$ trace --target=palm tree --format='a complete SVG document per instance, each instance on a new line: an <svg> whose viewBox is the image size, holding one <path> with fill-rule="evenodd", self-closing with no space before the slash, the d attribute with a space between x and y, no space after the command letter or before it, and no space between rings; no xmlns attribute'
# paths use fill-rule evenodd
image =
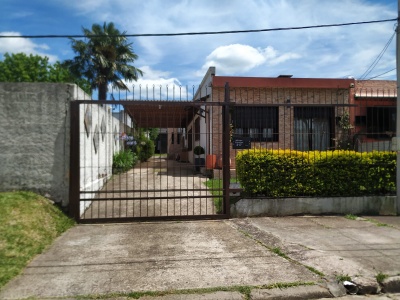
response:
<svg viewBox="0 0 400 300"><path fill-rule="evenodd" d="M72 44L72 48L77 55L71 60L64 61L73 74L88 79L93 89L98 89L98 100L105 100L107 99L108 84L112 84L113 88L121 90L130 90L123 80L130 81L136 81L138 77L143 75L143 72L129 63L133 63L139 57L133 52L132 43L128 43L125 32L121 33L112 22L108 23L104 22L103 26L97 24L93 24L91 30L82 28L86 40L78 40L71 38Z"/></svg>

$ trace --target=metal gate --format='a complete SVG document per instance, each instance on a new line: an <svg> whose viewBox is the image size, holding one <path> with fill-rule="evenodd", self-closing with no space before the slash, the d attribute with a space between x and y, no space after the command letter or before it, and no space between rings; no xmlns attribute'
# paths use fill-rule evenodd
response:
<svg viewBox="0 0 400 300"><path fill-rule="evenodd" d="M103 101L81 100L71 102L70 210L73 217L80 223L140 221L145 220L190 219L217 219L229 217L229 134L229 95L224 102L186 101ZM223 125L221 133L211 129L216 122ZM219 143L220 151L213 147L213 143ZM215 111L220 112L217 119Z"/></svg>

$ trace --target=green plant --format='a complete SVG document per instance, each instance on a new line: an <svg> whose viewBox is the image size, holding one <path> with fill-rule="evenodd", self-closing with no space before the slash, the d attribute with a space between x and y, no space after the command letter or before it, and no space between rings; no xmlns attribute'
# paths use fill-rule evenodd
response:
<svg viewBox="0 0 400 300"><path fill-rule="evenodd" d="M201 155L205 153L205 151L203 147L201 146L196 146L193 151L195 155Z"/></svg>
<svg viewBox="0 0 400 300"><path fill-rule="evenodd" d="M204 183L210 190L211 188L210 192L216 197L213 197L214 203L216 210L217 213L221 213L222 211L223 200L222 195L223 194L222 187L222 180L220 179L209 179Z"/></svg>
<svg viewBox="0 0 400 300"><path fill-rule="evenodd" d="M316 274L322 277L325 277L325 274L315 268L310 266L304 265L307 269Z"/></svg>
<svg viewBox="0 0 400 300"><path fill-rule="evenodd" d="M154 154L155 152L155 146L153 141L149 139L146 138L141 140L136 147L136 152L139 160L142 162L148 161Z"/></svg>
<svg viewBox="0 0 400 300"><path fill-rule="evenodd" d="M336 275L336 279L341 282L346 281L352 281L351 277L348 275Z"/></svg>
<svg viewBox="0 0 400 300"><path fill-rule="evenodd" d="M382 283L385 279L389 277L388 275L381 272L380 272L375 276L377 277L375 277L378 283Z"/></svg>
<svg viewBox="0 0 400 300"><path fill-rule="evenodd" d="M345 218L351 220L356 220L358 217L354 215L350 214L345 215Z"/></svg>
<svg viewBox="0 0 400 300"><path fill-rule="evenodd" d="M9 280L19 274L29 261L36 255L40 253L54 241L57 236L74 226L75 222L64 214L60 209L45 198L34 193L33 192L8 192L0 193L0 277L0 288L6 284Z"/></svg>
<svg viewBox="0 0 400 300"><path fill-rule="evenodd" d="M283 252L282 251L279 247L274 247L276 248L272 248L271 251L281 257L286 258L284 259L289 259L289 257Z"/></svg>
<svg viewBox="0 0 400 300"><path fill-rule="evenodd" d="M362 153L345 150L304 152L291 150L278 150L252 149L239 152L236 157L236 168L237 174L245 193L251 196L282 197L311 196L358 196L388 194L395 194L396 160L396 152L376 152Z"/></svg>
<svg viewBox="0 0 400 300"><path fill-rule="evenodd" d="M112 168L113 170L113 174L117 174L128 171L130 169L136 164L137 160L137 156L130 150L123 150L125 151L120 151L114 154L113 157L113 164Z"/></svg>

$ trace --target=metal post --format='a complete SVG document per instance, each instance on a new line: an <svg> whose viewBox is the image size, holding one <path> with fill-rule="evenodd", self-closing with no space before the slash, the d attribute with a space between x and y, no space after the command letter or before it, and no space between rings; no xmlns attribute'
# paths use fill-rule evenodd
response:
<svg viewBox="0 0 400 300"><path fill-rule="evenodd" d="M400 43L399 32L400 10L400 0L398 0L398 15L396 33L396 56L397 78L397 88L396 123L396 145L397 155L396 176L396 180L397 202L396 200L397 208L397 215L400 215L400 142L400 137L399 139L400 131L400 93L399 95L400 87L400 80L399 76L400 62Z"/></svg>
<svg viewBox="0 0 400 300"><path fill-rule="evenodd" d="M224 105L222 108L223 117L222 115L223 128L222 151L223 158L222 156L223 172L223 185L224 213L229 219L230 213L230 197L229 193L230 183L230 131L229 116L229 112L230 94L229 83L225 83L225 92Z"/></svg>
<svg viewBox="0 0 400 300"><path fill-rule="evenodd" d="M80 217L80 158L80 145L79 147L80 140L80 136L79 127L80 123L79 108L79 103L75 101L71 101L70 108L71 117L70 130L70 160L69 183L69 215L73 218L78 222Z"/></svg>

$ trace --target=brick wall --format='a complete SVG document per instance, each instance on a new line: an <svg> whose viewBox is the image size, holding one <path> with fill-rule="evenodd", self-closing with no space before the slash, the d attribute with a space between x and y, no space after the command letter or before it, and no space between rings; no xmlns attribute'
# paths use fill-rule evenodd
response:
<svg viewBox="0 0 400 300"><path fill-rule="evenodd" d="M278 123L279 139L275 142L266 142L252 143L252 148L285 149L293 149L294 145L294 106L316 106L327 105L334 108L334 118L341 116L346 111L350 111L348 106L351 88L346 89L302 88L291 89L289 88L244 88L230 88L230 103L252 105L263 105L261 104L276 106L278 109ZM214 154L221 155L222 151L222 134L222 107L213 106L211 115L213 136L212 141L212 150ZM211 102L224 102L224 88L213 88ZM231 149L231 167L235 167L235 163L234 158L236 154L236 150ZM335 126L335 137L339 139L342 133L338 126Z"/></svg>

